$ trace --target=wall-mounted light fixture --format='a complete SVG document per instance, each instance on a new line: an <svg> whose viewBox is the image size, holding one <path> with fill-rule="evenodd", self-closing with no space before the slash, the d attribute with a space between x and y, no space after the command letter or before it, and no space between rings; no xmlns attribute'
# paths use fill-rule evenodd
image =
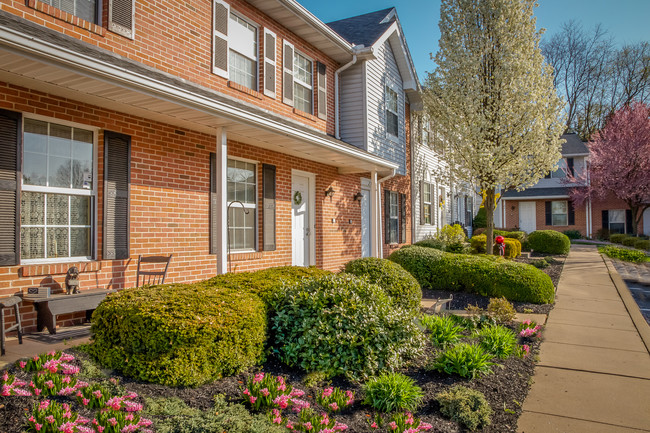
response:
<svg viewBox="0 0 650 433"><path fill-rule="evenodd" d="M331 185L325 192L325 196L330 198L334 195L335 191Z"/></svg>
<svg viewBox="0 0 650 433"><path fill-rule="evenodd" d="M363 198L363 194L362 192L358 192L354 195L353 200L356 201L361 202Z"/></svg>

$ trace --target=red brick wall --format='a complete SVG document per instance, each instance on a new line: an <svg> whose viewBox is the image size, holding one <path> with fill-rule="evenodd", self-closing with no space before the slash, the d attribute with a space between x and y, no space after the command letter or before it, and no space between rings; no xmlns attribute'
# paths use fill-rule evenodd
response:
<svg viewBox="0 0 650 433"><path fill-rule="evenodd" d="M216 150L217 137L57 97L0 82L0 108L45 116L54 122L65 120L99 129L98 139L97 262L75 263L81 269L80 280L82 288L123 288L135 285L138 255L174 254L168 273L167 282L189 282L208 278L216 274L217 257L209 254L209 153ZM262 194L261 181L263 163L276 165L277 251L233 255L233 271L244 271L291 264L291 168L316 173L315 197L316 201L316 266L338 271L344 263L361 255L361 207L352 197L360 190L360 175L340 175L334 167L234 142L228 142L229 155L258 161L258 193L260 210ZM131 235L129 260L102 260L103 170L103 130L118 132L132 136L131 185ZM74 263L0 267L0 296L6 296L34 286L47 285L54 291L61 291L67 269ZM36 324L32 304L24 304L22 309L26 330L32 330ZM330 185L337 191L332 198L326 198L324 192ZM66 317L62 315L59 325L66 323ZM263 245L260 229L259 245Z"/></svg>
<svg viewBox="0 0 650 433"><path fill-rule="evenodd" d="M213 74L211 68L212 2L207 0L191 0L180 2L157 0L136 2L135 21L135 36L133 40L106 30L108 1L104 1L103 28L87 22L41 2L32 0L1 0L0 9L96 46L178 77L182 78L293 119L332 135L334 134L334 73L339 65L312 46L243 0L229 0L231 8L260 26L258 33L258 50L261 56L263 44L263 29L267 28L277 35L276 48L277 65L281 65L283 39L293 43L296 49L327 66L328 94L328 117L326 121L313 116L304 116L295 113L292 107L282 103L282 67L276 67L276 99L267 97L261 92L241 91L228 85L228 80ZM259 70L258 89L262 89L262 62L258 60ZM317 75L314 73L314 103L317 95Z"/></svg>

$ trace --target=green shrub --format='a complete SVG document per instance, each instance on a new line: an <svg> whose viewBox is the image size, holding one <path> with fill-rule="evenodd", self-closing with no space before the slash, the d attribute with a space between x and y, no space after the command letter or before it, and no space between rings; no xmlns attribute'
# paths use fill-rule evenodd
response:
<svg viewBox="0 0 650 433"><path fill-rule="evenodd" d="M233 433L281 433L287 429L273 423L266 414L252 414L241 404L228 404L222 394L214 397L214 407L209 410L202 410L188 406L178 397L150 399L145 397L145 414L153 419L157 432L162 433L220 433L224 432Z"/></svg>
<svg viewBox="0 0 650 433"><path fill-rule="evenodd" d="M414 380L400 373L387 373L371 379L364 385L365 397L363 404L369 405L376 410L383 413L387 413L399 411L415 411L421 403L424 396L421 388L416 384Z"/></svg>
<svg viewBox="0 0 650 433"><path fill-rule="evenodd" d="M506 238L515 239L519 241L522 245L525 241L527 237L526 233L522 231L516 231L498 230L494 230L494 235L496 236L500 235Z"/></svg>
<svg viewBox="0 0 650 433"><path fill-rule="evenodd" d="M637 239L634 244L634 247L638 249L650 251L650 240L641 239Z"/></svg>
<svg viewBox="0 0 650 433"><path fill-rule="evenodd" d="M246 291L224 288L205 289L193 284L177 284L124 290L109 296L100 304L93 314L91 331L94 336L91 352L94 358L107 367L118 370L136 379L174 386L196 386L229 375L237 373L261 361L266 333L266 307L259 297Z"/></svg>
<svg viewBox="0 0 650 433"><path fill-rule="evenodd" d="M382 259L370 257L350 261L345 266L345 272L361 277L367 277L369 282L376 284L384 290L392 300L396 306L408 309L415 314L420 311L422 296L422 292L419 284L413 276L399 265L386 259Z"/></svg>
<svg viewBox="0 0 650 433"><path fill-rule="evenodd" d="M503 326L496 326L485 327L478 331L476 335L479 339L480 345L487 352L502 359L507 359L515 350L517 346L517 335L509 329Z"/></svg>
<svg viewBox="0 0 650 433"><path fill-rule="evenodd" d="M274 301L275 314L271 320L274 332L273 345L281 360L291 366L298 366L307 371L322 371L330 376L344 375L355 380L371 376L381 371L392 371L401 366L406 359L417 355L422 351L423 335L413 321L411 312L400 308L395 308L386 293L378 286L348 274L339 274L306 281L301 285L284 287ZM429 252L437 250L423 248Z"/></svg>
<svg viewBox="0 0 650 433"><path fill-rule="evenodd" d="M611 234L609 238L610 242L621 244L622 244L623 240L629 236L627 234L623 234L615 233L616 234Z"/></svg>
<svg viewBox="0 0 650 433"><path fill-rule="evenodd" d="M629 236L624 238L623 238L621 242L622 245L630 247L633 247L636 242L639 239L633 236Z"/></svg>
<svg viewBox="0 0 650 433"><path fill-rule="evenodd" d="M552 303L554 298L554 288L550 277L535 267L526 264L508 261L492 256L482 256L444 253L430 248L412 246L400 249L391 254L389 259L399 264L413 275L422 287L437 290L465 291L491 297L504 297L511 301L539 303Z"/></svg>
<svg viewBox="0 0 650 433"><path fill-rule="evenodd" d="M505 258L513 258L517 257L521 255L522 246L519 240L511 238L504 238L504 242L506 246L505 251ZM481 235L476 235L472 237L470 241L471 243L472 252L478 254L486 252L486 242L487 238L485 234ZM493 252L496 255L500 254L496 242L494 245Z"/></svg>
<svg viewBox="0 0 650 433"><path fill-rule="evenodd" d="M466 235L461 225L457 224L451 225L447 224L442 227L435 238L441 241L446 245L461 244L466 241Z"/></svg>
<svg viewBox="0 0 650 433"><path fill-rule="evenodd" d="M486 228L477 228L479 229L474 229L472 233L473 237L475 235L485 234L486 230Z"/></svg>
<svg viewBox="0 0 650 433"><path fill-rule="evenodd" d="M543 258L539 258L541 259L536 259L531 262L531 266L532 265L539 269L543 269L548 267L551 265Z"/></svg>
<svg viewBox="0 0 650 433"><path fill-rule="evenodd" d="M567 254L570 249L570 239L564 234L554 230L540 230L532 232L528 235L527 242L529 248L538 253L559 254Z"/></svg>
<svg viewBox="0 0 650 433"><path fill-rule="evenodd" d="M421 324L429 331L431 335L430 338L435 347L444 347L451 344L454 344L459 341L462 328L458 326L456 320L449 316L427 315L423 315L420 319Z"/></svg>
<svg viewBox="0 0 650 433"><path fill-rule="evenodd" d="M566 230L562 232L564 234L571 240L581 239L582 238L582 234L581 233L579 230Z"/></svg>
<svg viewBox="0 0 650 433"><path fill-rule="evenodd" d="M491 361L492 355L484 351L483 348L475 344L460 343L447 349L439 354L432 366L433 369L448 374L457 374L463 377L473 379L480 375L486 375L492 372L491 367L496 364Z"/></svg>
<svg viewBox="0 0 650 433"><path fill-rule="evenodd" d="M486 210L484 207L480 207L478 211L473 220L473 229L475 230L479 228L486 228L487 224L487 217Z"/></svg>
<svg viewBox="0 0 650 433"><path fill-rule="evenodd" d="M430 239L425 239L417 242L413 244L415 245L423 247L433 248L438 250L443 251L445 250L446 246L444 242L440 240L432 238L428 238Z"/></svg>
<svg viewBox="0 0 650 433"><path fill-rule="evenodd" d="M649 261L648 258L644 252L639 250L623 248L612 246L605 246L601 247L598 247L598 251L606 255L611 258L637 263Z"/></svg>
<svg viewBox="0 0 650 433"><path fill-rule="evenodd" d="M489 316L493 318L497 323L504 324L512 322L516 317L516 312L513 305L504 297L499 298L491 298L488 305L487 311Z"/></svg>
<svg viewBox="0 0 650 433"><path fill-rule="evenodd" d="M492 411L483 393L479 391L474 390L458 385L436 395L436 399L441 407L441 413L445 416L463 425L472 431L490 425L491 419Z"/></svg>
<svg viewBox="0 0 650 433"><path fill-rule="evenodd" d="M610 239L610 233L609 229L598 229L596 233L596 238L602 240L606 240L606 241Z"/></svg>

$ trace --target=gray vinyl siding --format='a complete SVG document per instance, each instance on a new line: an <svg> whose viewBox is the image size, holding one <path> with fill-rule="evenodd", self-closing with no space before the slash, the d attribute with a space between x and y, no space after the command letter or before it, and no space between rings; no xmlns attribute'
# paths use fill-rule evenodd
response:
<svg viewBox="0 0 650 433"><path fill-rule="evenodd" d="M405 94L403 90L403 83L389 42L387 40L376 53L376 59L367 61L366 72L367 103L368 109L367 118L368 126L367 133L368 151L398 164L397 174L406 175L406 155L405 148L406 144L405 117ZM385 113L385 86L388 82L397 93L398 97L398 140L393 140L387 136Z"/></svg>
<svg viewBox="0 0 650 433"><path fill-rule="evenodd" d="M339 114L340 118L340 135L342 140L360 148L366 150L365 133L365 100L363 66L361 61L342 73L340 77L340 110Z"/></svg>

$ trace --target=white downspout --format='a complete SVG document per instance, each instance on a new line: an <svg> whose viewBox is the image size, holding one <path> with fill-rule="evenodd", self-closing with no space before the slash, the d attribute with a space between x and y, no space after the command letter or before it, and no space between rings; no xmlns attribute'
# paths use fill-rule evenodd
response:
<svg viewBox="0 0 650 433"><path fill-rule="evenodd" d="M225 128L218 128L216 132L216 163L217 189L216 193L217 203L217 244L217 274L226 274L228 265L227 224L227 180L226 176L227 170L227 134Z"/></svg>

